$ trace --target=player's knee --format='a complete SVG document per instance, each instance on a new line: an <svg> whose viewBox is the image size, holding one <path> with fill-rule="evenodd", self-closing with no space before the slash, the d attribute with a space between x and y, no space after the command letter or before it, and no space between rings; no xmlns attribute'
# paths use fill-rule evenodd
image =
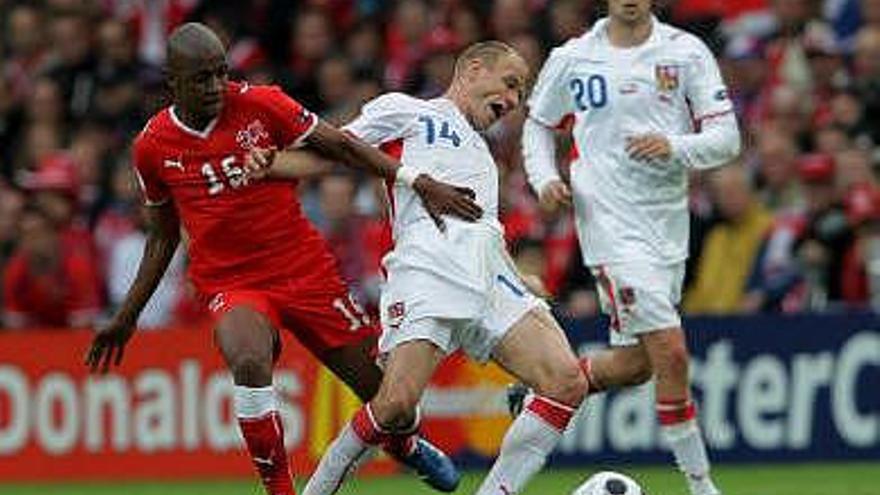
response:
<svg viewBox="0 0 880 495"><path fill-rule="evenodd" d="M541 383L536 386L536 392L546 397L567 405L576 406L581 403L588 390L588 382L586 377L581 368L575 360L570 363L565 363L554 366L550 372L546 374Z"/></svg>
<svg viewBox="0 0 880 495"><path fill-rule="evenodd" d="M634 386L643 384L650 380L653 374L653 372L649 361L646 355L643 355L641 359L632 359L625 364L628 366L627 373L627 377L626 386Z"/></svg>
<svg viewBox="0 0 880 495"><path fill-rule="evenodd" d="M682 379L687 377L689 364L689 354L684 342L675 342L670 345L663 354L663 361L657 364L657 373L675 379Z"/></svg>
<svg viewBox="0 0 880 495"><path fill-rule="evenodd" d="M380 391L371 403L377 422L382 426L391 430L397 430L404 429L412 425L415 418L419 396L401 387L402 388L391 390L386 389Z"/></svg>
<svg viewBox="0 0 880 495"><path fill-rule="evenodd" d="M256 353L252 353L246 352L234 357L230 363L230 370L233 376L234 382L239 385L252 386L265 386L272 383L272 362L270 356L263 356Z"/></svg>

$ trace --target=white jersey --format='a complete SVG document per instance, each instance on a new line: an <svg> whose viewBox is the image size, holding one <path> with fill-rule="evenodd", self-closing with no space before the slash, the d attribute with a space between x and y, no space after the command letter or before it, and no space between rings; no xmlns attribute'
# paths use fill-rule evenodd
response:
<svg viewBox="0 0 880 495"><path fill-rule="evenodd" d="M366 103L357 119L344 127L347 131L397 157L407 168L428 174L436 180L472 189L476 196L475 201L483 210L482 218L473 224L444 215L446 232L439 230L425 209L420 198L410 187L398 184L390 188L394 249L382 260L391 277L404 271L417 272L414 276L424 275L424 283L419 285L431 315L471 317L477 309L475 297L473 309L459 302L444 305L440 297L447 286L441 282L451 283L477 295L487 290L482 271L480 258L489 245L503 249L503 228L498 219L499 180L497 167L482 135L474 129L452 101L445 98L422 100L399 93L388 93Z"/></svg>
<svg viewBox="0 0 880 495"><path fill-rule="evenodd" d="M653 19L652 33L646 42L630 49L611 46L607 34L607 19L602 19L585 35L554 49L542 70L529 102L530 118L548 127L556 127L567 115L575 116L573 134L579 157L572 165L571 176L580 241L586 265L628 261L644 261L663 264L677 263L687 257L689 224L687 204L687 176L689 167L702 167L697 162L711 162L715 166L733 158L728 151L738 152L738 131L735 146L724 146L724 152L695 150L688 138L695 136L694 123L726 115L736 126L730 99L713 56L697 37ZM631 160L625 150L627 137L656 132L669 137L673 155L669 162L651 163ZM729 142L731 133L723 136Z"/></svg>

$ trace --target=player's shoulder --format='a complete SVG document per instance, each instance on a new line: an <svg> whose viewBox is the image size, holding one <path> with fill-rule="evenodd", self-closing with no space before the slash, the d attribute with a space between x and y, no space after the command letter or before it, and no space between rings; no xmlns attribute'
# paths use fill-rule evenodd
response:
<svg viewBox="0 0 880 495"><path fill-rule="evenodd" d="M596 27L594 27L579 36L571 38L551 50L548 58L551 60L565 60L576 59L590 52L586 51L596 42Z"/></svg>
<svg viewBox="0 0 880 495"><path fill-rule="evenodd" d="M390 92L381 95L366 103L362 110L362 115L367 115L373 118L383 118L402 123L416 119L418 116L432 108L430 101L411 96L400 92Z"/></svg>
<svg viewBox="0 0 880 495"><path fill-rule="evenodd" d="M570 38L561 44L551 49L545 64L565 64L584 59L591 59L597 51L605 27L606 19L600 19L589 29L580 35L575 37Z"/></svg>
<svg viewBox="0 0 880 495"><path fill-rule="evenodd" d="M697 56L702 57L707 56L711 56L711 52L704 42L697 35L678 27L657 21L657 25L659 32L660 42L687 56Z"/></svg>
<svg viewBox="0 0 880 495"><path fill-rule="evenodd" d="M393 111L399 113L408 112L427 106L427 101L401 92L387 92L369 101L364 107L372 110Z"/></svg>
<svg viewBox="0 0 880 495"><path fill-rule="evenodd" d="M170 107L166 107L153 115L146 123L139 133L135 136L132 145L135 150L144 150L158 146L163 137L167 136L169 132L173 132L176 130L170 118Z"/></svg>
<svg viewBox="0 0 880 495"><path fill-rule="evenodd" d="M253 84L246 82L228 82L226 93L226 98L231 104L260 105L268 103L277 98L291 98L278 85L261 85Z"/></svg>

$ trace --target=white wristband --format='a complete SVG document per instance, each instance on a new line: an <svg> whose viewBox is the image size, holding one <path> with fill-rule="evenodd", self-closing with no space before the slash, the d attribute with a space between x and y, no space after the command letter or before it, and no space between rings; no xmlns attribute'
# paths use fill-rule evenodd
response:
<svg viewBox="0 0 880 495"><path fill-rule="evenodd" d="M397 170L395 180L396 183L404 184L409 187L412 188L415 181L420 174L421 173L409 167L404 166L400 166Z"/></svg>

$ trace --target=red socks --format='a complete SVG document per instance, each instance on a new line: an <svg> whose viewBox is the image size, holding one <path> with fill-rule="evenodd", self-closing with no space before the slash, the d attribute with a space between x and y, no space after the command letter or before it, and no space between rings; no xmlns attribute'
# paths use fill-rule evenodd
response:
<svg viewBox="0 0 880 495"><path fill-rule="evenodd" d="M238 418L242 434L245 440L252 460L269 495L295 495L287 455L283 441L283 431L280 417L277 411L272 411L267 414L256 418Z"/></svg>

